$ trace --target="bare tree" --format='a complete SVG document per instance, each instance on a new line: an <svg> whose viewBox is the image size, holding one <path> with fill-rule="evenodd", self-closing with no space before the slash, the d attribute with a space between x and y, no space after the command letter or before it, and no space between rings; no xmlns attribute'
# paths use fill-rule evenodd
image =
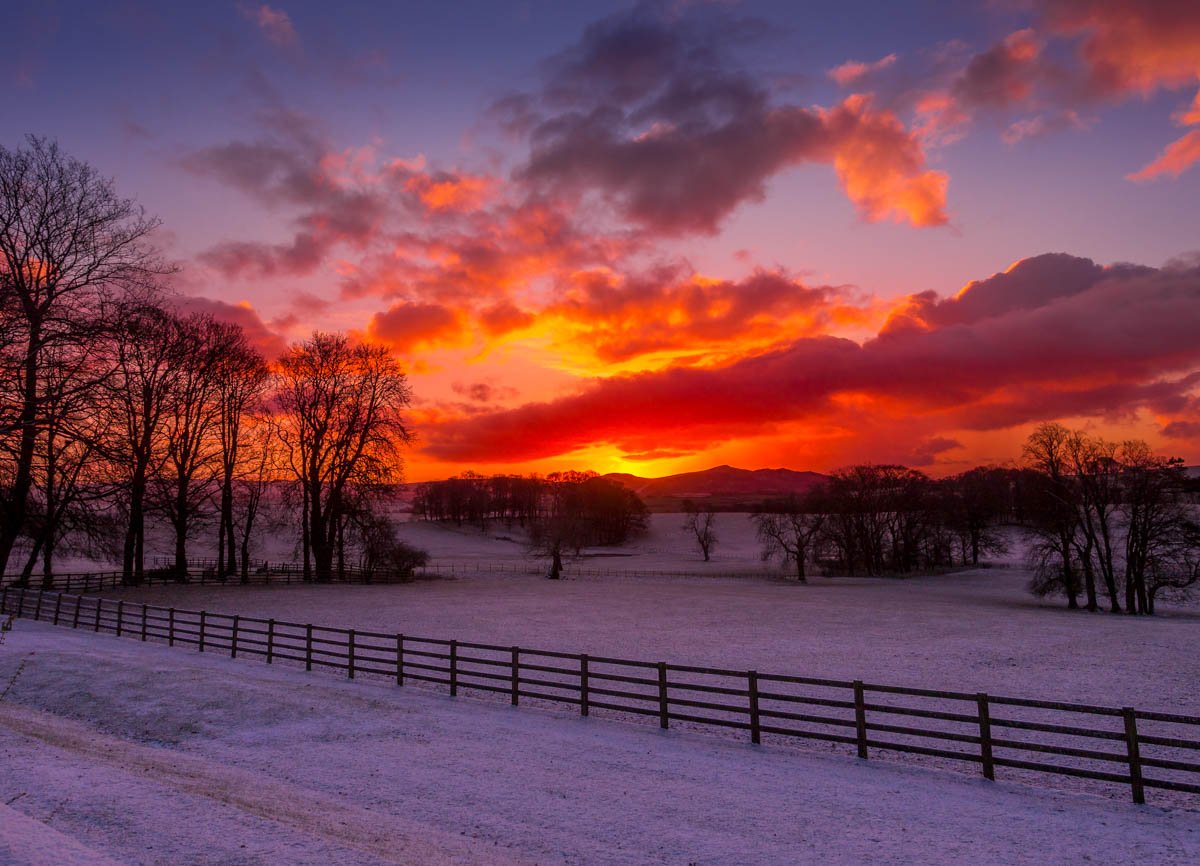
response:
<svg viewBox="0 0 1200 866"><path fill-rule="evenodd" d="M794 564L799 583L806 583L806 563L809 558L815 542L826 521L826 513L814 495L794 496L765 505L751 516L756 528L758 539L763 544L762 557L764 561L778 556L785 565L789 562Z"/></svg>
<svg viewBox="0 0 1200 866"><path fill-rule="evenodd" d="M1076 567L1075 540L1079 519L1077 491L1071 477L1070 454L1071 431L1059 423L1045 423L1036 428L1026 441L1023 451L1027 464L1038 473L1040 484L1035 493L1032 527L1038 538L1032 553L1036 564L1035 591L1050 591L1060 588L1067 595L1069 608L1077 610L1080 586Z"/></svg>
<svg viewBox="0 0 1200 866"><path fill-rule="evenodd" d="M685 519L682 529L693 536L703 556L705 562L710 561L710 555L718 540L715 528L716 513L710 504L698 505L691 500L685 500L683 504Z"/></svg>
<svg viewBox="0 0 1200 866"><path fill-rule="evenodd" d="M224 406L220 398L226 370L224 362L238 343L239 330L217 322L206 314L194 314L182 318L171 317L171 339L176 365L162 406L164 459L152 486L155 504L166 516L174 531L175 572L181 580L187 576L187 542L197 519L211 499L221 456L220 428Z"/></svg>
<svg viewBox="0 0 1200 866"><path fill-rule="evenodd" d="M127 582L140 583L144 577L146 516L149 488L166 457L166 416L175 397L177 384L182 369L189 361L180 342L176 318L160 306L148 302L120 305L116 318L120 325L115 328L111 345L114 374L107 382L106 398L118 432L108 457L113 468L113 479L120 489L126 514L126 525L122 556L123 575Z"/></svg>
<svg viewBox="0 0 1200 866"><path fill-rule="evenodd" d="M273 402L279 437L287 453L287 462L303 493L303 541L306 553L311 553L312 577L319 581L332 580L338 530L351 486L357 483L394 483L401 477L401 447L411 439L402 415L412 398L405 374L384 347L352 343L345 335L316 333L308 340L289 349L277 366Z"/></svg>
<svg viewBox="0 0 1200 866"><path fill-rule="evenodd" d="M14 383L0 420L0 435L13 440L10 452L14 455L5 496L0 501L0 572L4 571L26 518L38 440L46 430L48 405L42 372L49 349L66 344L81 345L93 338L106 300L113 292L144 284L163 268L147 240L158 224L131 200L118 197L111 181L98 175L91 166L62 154L55 143L30 136L24 148L0 150L0 313L5 319L0 329L7 369L3 376Z"/></svg>
<svg viewBox="0 0 1200 866"><path fill-rule="evenodd" d="M237 573L237 560L234 521L235 482L243 463L247 463L251 476L258 476L264 457L253 448L246 449L247 426L246 417L257 409L264 398L269 372L262 355L250 344L241 328L233 325L223 325L223 354L217 360L217 383L219 456L220 468L217 558L221 575ZM259 442L259 451L265 451L266 443Z"/></svg>

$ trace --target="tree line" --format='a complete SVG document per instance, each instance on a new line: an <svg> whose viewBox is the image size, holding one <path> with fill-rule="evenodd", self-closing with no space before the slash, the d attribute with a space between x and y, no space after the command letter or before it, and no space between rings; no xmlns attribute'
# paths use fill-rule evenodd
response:
<svg viewBox="0 0 1200 866"><path fill-rule="evenodd" d="M1200 584L1200 481L1188 477L1181 460L1157 455L1143 440L1113 442L1053 423L1044 423L1027 438L1020 467L981 467L937 480L917 470L895 465L859 465L841 469L807 493L765 503L752 515L764 560L775 559L792 566L803 583L810 563L831 574L864 575L902 574L958 565L979 565L981 557L1006 551L1005 525L1022 528L1030 541L1031 591L1040 596L1063 595L1069 608L1099 609L1102 604L1115 613L1154 614L1157 599L1185 597ZM718 540L712 510L687 502L683 529L693 536L706 561Z"/></svg>
<svg viewBox="0 0 1200 866"><path fill-rule="evenodd" d="M317 333L268 362L240 327L203 314L179 312L162 283L172 270L151 242L159 224L88 165L66 155L54 144L32 137L22 149L0 149L0 574L15 564L26 582L38 567L49 581L57 552L68 538L121 539L119 556L126 581L139 583L145 575L147 518L162 519L173 531L175 570L185 576L188 544L202 529L214 533L220 573L248 575L249 546L265 501L281 499L299 522L306 577L328 581L345 563L347 544L398 552L380 532L379 508L400 479L401 449L410 439L402 414L412 398L405 374L385 348L352 342L346 335Z"/></svg>

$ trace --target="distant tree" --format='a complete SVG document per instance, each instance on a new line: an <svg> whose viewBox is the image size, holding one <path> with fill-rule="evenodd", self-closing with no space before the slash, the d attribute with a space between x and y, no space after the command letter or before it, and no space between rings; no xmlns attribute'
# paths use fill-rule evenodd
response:
<svg viewBox="0 0 1200 866"><path fill-rule="evenodd" d="M1008 549L1005 539L997 530L998 525L1008 512L1009 471L995 467L978 467L945 479L936 484L941 497L942 521L957 537L962 563L979 566L981 555L1003 553Z"/></svg>
<svg viewBox="0 0 1200 866"><path fill-rule="evenodd" d="M716 514L711 504L697 505L693 500L685 500L683 504L685 519L682 529L693 536L703 556L705 562L710 561L710 553L718 542L715 526Z"/></svg>
<svg viewBox="0 0 1200 866"><path fill-rule="evenodd" d="M1079 522L1079 502L1077 490L1072 480L1070 458L1071 431L1059 423L1045 423L1036 428L1026 441L1023 452L1027 465L1037 473L1037 483L1032 487L1029 508L1030 524L1036 540L1030 552L1036 571L1031 588L1040 595L1061 590L1067 596L1069 609L1077 609L1080 586L1077 564L1075 540Z"/></svg>
<svg viewBox="0 0 1200 866"><path fill-rule="evenodd" d="M815 491L802 496L793 495L764 505L750 517L755 525L758 539L762 544L762 557L764 561L777 557L786 565L789 561L795 566L797 579L801 583L806 583L806 564L826 521L825 505Z"/></svg>

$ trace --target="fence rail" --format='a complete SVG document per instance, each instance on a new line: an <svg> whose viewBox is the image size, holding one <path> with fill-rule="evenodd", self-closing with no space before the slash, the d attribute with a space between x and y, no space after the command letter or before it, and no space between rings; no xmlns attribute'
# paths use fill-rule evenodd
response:
<svg viewBox="0 0 1200 866"><path fill-rule="evenodd" d="M1134 803L1144 803L1146 788L1200 795L1200 717L1075 703L892 686L870 683L653 662L333 627L229 614L187 610L39 590L5 588L0 591L0 612L69 627L244 657L343 671L347 677L381 677L401 686L413 681L448 688L451 695L467 692L499 696L517 706L523 699L573 705L585 717L598 711L652 718L664 730L674 722L742 731L757 745L765 736L813 740L848 746L863 760L881 751L903 753L978 766L985 779L994 780L998 768L1064 776L1128 786Z"/></svg>
<svg viewBox="0 0 1200 866"><path fill-rule="evenodd" d="M333 583L387 584L432 577L474 575L515 575L534 576L545 575L547 568L537 562L502 562L482 560L478 562L432 563L416 568L412 574L395 575L348 566L340 574L335 571ZM240 573L221 576L214 559L188 558L186 571L188 583L207 586L269 585L306 583L302 563L255 561L243 584ZM565 577L608 578L702 578L777 579L784 572L740 571L707 572L642 569L607 569L571 566L565 572ZM96 592L128 586L121 571L54 573L49 586L45 585L43 577L37 574L31 576L29 585L64 592ZM174 558L155 557L155 568L146 570L140 586L175 585L181 582L173 568ZM2 575L0 586L18 586L22 577L18 575Z"/></svg>

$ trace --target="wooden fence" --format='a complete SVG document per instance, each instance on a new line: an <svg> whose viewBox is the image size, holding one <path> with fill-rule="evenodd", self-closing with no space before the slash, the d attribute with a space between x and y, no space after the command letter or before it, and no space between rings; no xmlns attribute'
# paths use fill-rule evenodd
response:
<svg viewBox="0 0 1200 866"><path fill-rule="evenodd" d="M545 576L547 565L536 561L504 562L482 560L477 562L432 563L416 568L412 575L390 575L347 566L340 577L335 571L333 583L384 584L403 582L413 579L475 575L510 575ZM244 585L239 574L218 576L215 560L189 558L187 562L188 583L203 586L288 585L305 583L303 566L299 563L256 561ZM605 569L569 565L564 573L564 578L705 578L774 579L791 578L791 571L732 571L710 572L643 569ZM57 573L52 576L53 591L90 593L127 586L121 571ZM172 568L173 558L155 557L156 568L145 571L141 586L175 585L181 583ZM19 575L0 575L0 586L15 586L19 580ZM39 573L30 577L30 587L43 587L43 578Z"/></svg>
<svg viewBox="0 0 1200 866"><path fill-rule="evenodd" d="M770 737L807 739L848 746L863 760L878 752L902 753L978 766L986 779L993 780L999 767L1034 774L1050 774L1128 786L1134 803L1144 803L1146 788L1200 795L1200 717L1075 703L891 686L868 683L633 660L305 624L203 611L194 611L44 591L6 588L0 591L0 612L69 627L241 656L345 672L346 677L369 676L402 685L412 681L447 687L452 696L464 692L499 695L516 707L523 699L573 705L584 717L596 712L649 717L665 730L674 722L743 731L755 745Z"/></svg>

